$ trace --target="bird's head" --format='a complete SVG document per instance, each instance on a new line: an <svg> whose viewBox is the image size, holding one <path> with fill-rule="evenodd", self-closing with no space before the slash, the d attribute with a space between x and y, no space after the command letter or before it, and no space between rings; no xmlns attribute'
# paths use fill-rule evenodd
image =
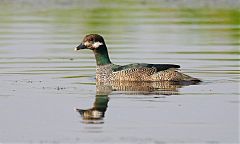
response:
<svg viewBox="0 0 240 144"><path fill-rule="evenodd" d="M90 35L86 35L80 45L75 48L76 52L77 50L86 49L95 50L100 48L101 46L105 46L105 43L103 37L97 34L88 34Z"/></svg>

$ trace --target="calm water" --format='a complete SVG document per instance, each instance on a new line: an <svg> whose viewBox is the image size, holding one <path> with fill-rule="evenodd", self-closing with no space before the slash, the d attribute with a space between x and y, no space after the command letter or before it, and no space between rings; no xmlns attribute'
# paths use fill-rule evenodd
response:
<svg viewBox="0 0 240 144"><path fill-rule="evenodd" d="M160 7L161 3L147 2L136 3L132 2L129 4L125 2L120 5L112 3L106 6L99 2L93 4L85 2L81 5L70 6L64 3L57 6L47 6L42 4L20 5L0 1L0 103L0 143L17 142L28 143L32 142L51 143L79 143L83 142L92 143L168 143L239 143L239 137L239 44L240 28L239 23L240 11L236 9L200 8L188 8ZM152 63L172 63L181 65L183 72L204 80L200 85L180 86L167 83L161 84L116 84L111 88L95 84L95 61L92 52L87 50L78 52L72 51L87 33L98 33L103 35L108 46L111 59L114 63L125 64L137 62ZM95 119L88 117L95 114Z"/></svg>

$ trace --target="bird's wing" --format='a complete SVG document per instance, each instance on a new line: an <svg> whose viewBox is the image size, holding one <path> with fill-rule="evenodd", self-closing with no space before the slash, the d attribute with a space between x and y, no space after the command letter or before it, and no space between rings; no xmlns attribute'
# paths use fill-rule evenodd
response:
<svg viewBox="0 0 240 144"><path fill-rule="evenodd" d="M181 67L179 65L171 64L146 64L145 68L146 67L151 68L156 68L157 70L157 72L165 70L172 68L176 69Z"/></svg>
<svg viewBox="0 0 240 144"><path fill-rule="evenodd" d="M172 68L180 68L180 66L179 65L169 64L154 64L138 63L135 63L131 64L121 66L119 65L114 65L112 68L113 72L121 71L122 70L137 69L142 69L142 68L146 69L150 68L148 69L156 69L156 73L157 72L165 70Z"/></svg>

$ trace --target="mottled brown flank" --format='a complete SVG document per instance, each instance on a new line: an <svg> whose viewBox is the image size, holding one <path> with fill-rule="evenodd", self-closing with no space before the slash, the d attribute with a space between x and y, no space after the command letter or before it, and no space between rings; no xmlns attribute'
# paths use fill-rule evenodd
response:
<svg viewBox="0 0 240 144"><path fill-rule="evenodd" d="M95 42L99 41L100 42L104 42L104 41L103 37L97 34L88 34L90 35L86 35L83 41L84 42L88 41L89 42Z"/></svg>
<svg viewBox="0 0 240 144"><path fill-rule="evenodd" d="M98 82L102 82L121 81L147 81L151 82L156 81L191 81L198 80L189 76L179 72L175 69L169 69L162 71L157 72L156 68L147 68L143 67L139 68L130 68L114 72L112 70L112 66L113 68L114 64L109 64L107 65L97 66L96 71L96 79Z"/></svg>
<svg viewBox="0 0 240 144"><path fill-rule="evenodd" d="M151 75L152 75L156 72L156 68L147 68L141 67L143 68L130 68L123 70L115 72L112 73L111 78L112 79L120 81L152 81L151 79Z"/></svg>
<svg viewBox="0 0 240 144"><path fill-rule="evenodd" d="M112 89L120 91L149 91L147 92L155 91L157 89L162 89L172 91L177 91L177 87L178 88L182 86L174 84L174 82L166 81L150 82L145 82L137 81L139 82L123 81L113 81L111 82L110 82Z"/></svg>

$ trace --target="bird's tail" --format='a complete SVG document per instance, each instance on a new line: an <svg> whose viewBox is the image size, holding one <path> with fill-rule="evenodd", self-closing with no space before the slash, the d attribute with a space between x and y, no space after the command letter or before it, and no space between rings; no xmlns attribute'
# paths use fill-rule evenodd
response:
<svg viewBox="0 0 240 144"><path fill-rule="evenodd" d="M183 81L190 81L188 82L192 81L190 82L197 82L195 83L201 82L201 80L197 78L192 77L188 75L181 73L183 77Z"/></svg>

